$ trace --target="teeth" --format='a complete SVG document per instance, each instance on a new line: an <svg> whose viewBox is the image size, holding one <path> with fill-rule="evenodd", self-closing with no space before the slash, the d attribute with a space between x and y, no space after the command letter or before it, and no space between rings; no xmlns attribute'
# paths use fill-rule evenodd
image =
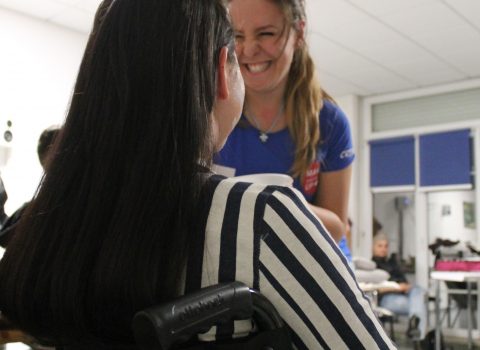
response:
<svg viewBox="0 0 480 350"><path fill-rule="evenodd" d="M259 64L247 64L248 70L252 72L253 73L259 73L264 71L268 68L269 64L267 63L263 63Z"/></svg>

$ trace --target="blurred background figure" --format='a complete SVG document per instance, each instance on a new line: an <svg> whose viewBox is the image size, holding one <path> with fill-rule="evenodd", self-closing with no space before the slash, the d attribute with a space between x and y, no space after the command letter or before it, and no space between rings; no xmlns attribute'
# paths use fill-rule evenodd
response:
<svg viewBox="0 0 480 350"><path fill-rule="evenodd" d="M420 287L409 283L397 260L393 256L389 256L389 243L387 235L380 230L376 234L373 239L373 255L372 260L377 264L377 268L387 271L390 275L390 280L398 283L398 288L383 288L379 290L379 305L393 312L398 315L405 315L409 316L407 336L413 340L421 340L426 336L427 318L426 291Z"/></svg>
<svg viewBox="0 0 480 350"><path fill-rule="evenodd" d="M0 230L3 226L6 219L7 220L8 217L5 212L4 207L6 202L8 198L8 195L4 186L3 180L2 180L0 176Z"/></svg>
<svg viewBox="0 0 480 350"><path fill-rule="evenodd" d="M1 227L0 234L0 246L5 248L8 244L15 231L18 221L25 210L29 202L25 203L19 208L9 217L7 217L3 210L3 206L7 198L2 182L0 185L0 202L2 210L2 213L5 218ZM38 141L37 152L39 161L45 171L48 163L50 151L61 128L54 126L44 130L41 134Z"/></svg>

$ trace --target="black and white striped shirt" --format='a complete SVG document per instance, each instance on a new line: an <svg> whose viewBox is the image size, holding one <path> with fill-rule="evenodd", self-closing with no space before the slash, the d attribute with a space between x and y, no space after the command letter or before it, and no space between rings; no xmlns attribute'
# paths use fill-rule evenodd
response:
<svg viewBox="0 0 480 350"><path fill-rule="evenodd" d="M240 281L259 291L269 299L291 329L294 346L299 349L396 349L395 345L391 342L373 313L369 302L360 290L344 257L322 224L310 210L300 193L290 188L247 183L214 175L208 180L205 202L205 213L200 232L203 249L191 257L187 269L186 292L222 282ZM245 324L237 321L228 331L232 334L242 334L249 329L241 329ZM218 334L226 330L215 330Z"/></svg>

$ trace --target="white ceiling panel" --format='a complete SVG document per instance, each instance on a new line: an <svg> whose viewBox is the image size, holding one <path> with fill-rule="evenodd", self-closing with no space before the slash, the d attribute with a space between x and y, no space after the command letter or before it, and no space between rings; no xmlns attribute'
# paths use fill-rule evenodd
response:
<svg viewBox="0 0 480 350"><path fill-rule="evenodd" d="M442 0L445 4L462 16L477 29L480 30L480 1L476 0Z"/></svg>
<svg viewBox="0 0 480 350"><path fill-rule="evenodd" d="M480 44L480 34L468 29L467 25L455 28L452 28L449 33L439 36L420 36L417 38L418 42L445 62L452 68L466 76L470 75L471 69L470 65L465 66L465 62L476 61L476 66L480 66L480 56L479 52ZM473 43L469 46L465 45L466 42Z"/></svg>
<svg viewBox="0 0 480 350"><path fill-rule="evenodd" d="M333 96L352 94L366 96L422 87L480 77L480 0L306 0L308 21L307 33L311 54L317 66L322 83ZM0 6L87 34L90 29L96 9L101 0L0 0Z"/></svg>
<svg viewBox="0 0 480 350"><path fill-rule="evenodd" d="M463 52L453 52L449 53L447 59L455 63L462 71L466 72L467 78L473 78L480 77L480 46L472 47L471 48L468 54L466 54Z"/></svg>
<svg viewBox="0 0 480 350"><path fill-rule="evenodd" d="M373 93L373 92L364 87L360 87L348 81L339 78L332 75L324 71L318 72L318 75L322 86L330 95L334 91L336 92L336 96L341 96L354 94L355 95L369 95Z"/></svg>
<svg viewBox="0 0 480 350"><path fill-rule="evenodd" d="M437 0L346 0L351 4L377 17L380 17L388 14L395 13L408 9L412 10L417 6L422 5L426 3L430 3Z"/></svg>
<svg viewBox="0 0 480 350"><path fill-rule="evenodd" d="M456 72L450 69L436 70L431 69L429 70L420 71L415 74L411 74L411 78L418 83L418 87L428 86L431 85L435 85L463 80L467 77L460 75Z"/></svg>
<svg viewBox="0 0 480 350"><path fill-rule="evenodd" d="M361 21L357 22L352 21L352 22L342 26L330 27L325 26L312 32L327 37L336 42L340 42L352 48L368 46L374 44L379 44L392 41L393 40L397 40L402 37L393 30L385 26L381 23L371 18L367 18Z"/></svg>
<svg viewBox="0 0 480 350"><path fill-rule="evenodd" d="M414 82L419 83L418 79L418 75L424 73L442 71L446 71L448 70L455 74L456 74L456 79L466 78L461 74L457 71L451 68L446 64L441 61L437 61L422 57L411 57L401 62L392 63L389 67L392 70L403 76L407 76L413 80Z"/></svg>
<svg viewBox="0 0 480 350"><path fill-rule="evenodd" d="M316 43L310 47L311 53L314 58L319 70L324 70L336 76L349 81L355 81L348 77L350 73L363 70L370 70L379 68L377 64L347 48L340 46L337 44L324 39L324 40L313 41ZM359 86L364 86L360 81ZM335 52L335 55L332 55L331 52Z"/></svg>
<svg viewBox="0 0 480 350"><path fill-rule="evenodd" d="M431 61L435 64L436 62L435 57L423 48L422 47L403 38L401 38L378 44L374 43L360 47L355 48L359 54L365 57L369 57L373 61L380 65L390 67L408 62L417 61L421 58L424 62Z"/></svg>
<svg viewBox="0 0 480 350"><path fill-rule="evenodd" d="M370 20L369 16L351 5L344 0L315 0L311 1L307 1L308 22L309 30L315 32L325 33L326 31L331 32L332 29L351 26L352 23L358 23ZM340 15L334 15L336 14L342 14Z"/></svg>
<svg viewBox="0 0 480 350"><path fill-rule="evenodd" d="M395 83L395 87L399 86L408 87L409 81L413 85L413 81L410 81L407 74L404 75L395 71L381 62L373 61L376 57L363 56L347 48L342 47L325 39L317 41L317 44L311 48L312 55L316 58L316 63L320 71L324 70L340 78L351 82L368 90L370 85L369 79L366 79L369 73L383 76L382 77L390 76L392 79L402 81L402 84ZM329 55L329 53L335 50L336 55ZM318 37L318 35L314 35L311 37Z"/></svg>
<svg viewBox="0 0 480 350"><path fill-rule="evenodd" d="M408 11L408 9L393 14L389 14L382 17L384 23L391 26L401 33L413 39L420 35L433 35L438 34L439 31L444 31L448 28L460 26L465 23L457 13L453 12L442 2L435 1L423 4L415 7L415 11Z"/></svg>
<svg viewBox="0 0 480 350"><path fill-rule="evenodd" d="M351 69L362 67L361 57L356 54L350 49L329 39L315 33L310 36L309 45L310 54L314 57L316 62L325 67L327 67L331 70L340 70L348 67Z"/></svg>
<svg viewBox="0 0 480 350"><path fill-rule="evenodd" d="M373 66L371 69L362 69L348 72L348 76L353 82L362 81L364 86L368 89L374 91L374 93L378 93L382 91L395 91L407 89L415 86L413 82L401 76L377 66ZM412 79L409 76L408 79Z"/></svg>
<svg viewBox="0 0 480 350"><path fill-rule="evenodd" d="M468 53L473 48L480 46L480 31L478 32L471 29L471 27L465 24L460 25L455 27L451 27L446 30L442 31L437 34L427 33L420 33L416 38L417 42L429 50L435 53L440 57L442 57L449 52L454 52L458 51ZM473 43L469 46L465 46L465 42Z"/></svg>

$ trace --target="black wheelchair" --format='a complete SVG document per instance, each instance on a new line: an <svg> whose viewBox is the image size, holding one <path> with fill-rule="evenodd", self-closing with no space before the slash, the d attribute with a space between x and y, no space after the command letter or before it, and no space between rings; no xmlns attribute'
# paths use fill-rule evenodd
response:
<svg viewBox="0 0 480 350"><path fill-rule="evenodd" d="M134 317L132 325L137 344L141 350L168 350L172 349L193 350L204 350L208 349L223 350L249 349L256 350L288 350L292 349L288 326L284 322L272 304L262 295L239 282L233 282L224 284L215 285L181 297L171 302L167 303L138 312ZM212 326L234 320L247 320L252 319L256 325L258 331L248 337L208 342L199 341L197 335L208 331Z"/></svg>

